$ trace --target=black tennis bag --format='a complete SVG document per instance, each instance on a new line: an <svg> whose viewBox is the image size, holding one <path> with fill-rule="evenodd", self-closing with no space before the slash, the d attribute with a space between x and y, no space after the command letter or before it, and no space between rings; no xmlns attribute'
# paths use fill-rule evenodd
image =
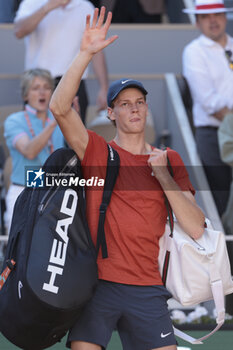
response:
<svg viewBox="0 0 233 350"><path fill-rule="evenodd" d="M73 181L69 186L63 186L58 180L55 185L33 188L26 187L17 200L15 205L11 229L0 279L0 330L6 338L20 348L27 350L37 350L49 347L61 340L80 315L83 307L92 295L98 279L95 248L92 242L85 214L85 197L84 188ZM82 178L80 162L74 152L69 149L59 149L49 157L43 168L47 173L61 174L63 181L69 178L71 174L80 179ZM104 190L100 213L98 244L102 246L102 255L107 258L107 250L104 232L104 220L106 211L117 174L116 167L109 167L119 161L118 154L108 144L109 150L108 165L105 185L108 184L108 191Z"/></svg>

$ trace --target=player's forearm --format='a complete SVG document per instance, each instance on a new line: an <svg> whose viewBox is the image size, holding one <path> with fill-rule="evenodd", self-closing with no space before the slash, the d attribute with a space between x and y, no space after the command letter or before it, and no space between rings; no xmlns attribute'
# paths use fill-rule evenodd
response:
<svg viewBox="0 0 233 350"><path fill-rule="evenodd" d="M20 39L32 33L36 28L41 21L51 10L47 3L45 4L35 12L34 13L15 22L14 29L15 36L19 39Z"/></svg>
<svg viewBox="0 0 233 350"><path fill-rule="evenodd" d="M62 78L52 96L50 104L50 108L52 112L56 119L61 116L65 116L71 108L73 100L77 92L84 72L87 67L93 56L85 51L81 51L75 58L67 71Z"/></svg>
<svg viewBox="0 0 233 350"><path fill-rule="evenodd" d="M100 51L93 56L92 65L93 63L93 69L99 83L101 89L106 91L107 93L108 87L108 78L107 67L104 52L102 51Z"/></svg>
<svg viewBox="0 0 233 350"><path fill-rule="evenodd" d="M201 209L197 205L193 196L190 191L182 192L180 188L176 183L169 173L167 171L167 175L165 174L158 179L160 183L176 217L178 221L183 228L192 238L197 239L203 234L204 230L204 222L205 218L203 213Z"/></svg>

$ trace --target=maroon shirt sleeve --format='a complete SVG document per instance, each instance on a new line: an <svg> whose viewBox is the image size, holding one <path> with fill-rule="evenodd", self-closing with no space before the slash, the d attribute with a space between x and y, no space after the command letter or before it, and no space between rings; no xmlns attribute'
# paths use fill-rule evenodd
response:
<svg viewBox="0 0 233 350"><path fill-rule="evenodd" d="M167 151L168 158L171 164L173 175L175 181L181 189L183 191L190 191L193 195L195 194L195 190L192 185L190 181L188 172L184 164L182 159L179 154L175 151L168 148Z"/></svg>

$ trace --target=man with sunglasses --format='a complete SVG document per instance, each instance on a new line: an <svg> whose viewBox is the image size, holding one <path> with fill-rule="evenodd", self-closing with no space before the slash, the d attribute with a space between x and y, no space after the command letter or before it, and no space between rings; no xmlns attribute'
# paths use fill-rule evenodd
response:
<svg viewBox="0 0 233 350"><path fill-rule="evenodd" d="M195 128L195 135L198 151L206 173L209 184L215 200L220 217L222 215L226 207L228 199L231 180L231 168L221 161L217 136L217 131L225 115L233 111L233 38L226 33L226 26L227 22L226 13L233 10L225 7L223 0L196 0L194 9L183 10L187 13L195 14L196 18L196 24L201 33L201 35L186 46L183 53L183 74L186 79L190 89L193 102L193 120Z"/></svg>

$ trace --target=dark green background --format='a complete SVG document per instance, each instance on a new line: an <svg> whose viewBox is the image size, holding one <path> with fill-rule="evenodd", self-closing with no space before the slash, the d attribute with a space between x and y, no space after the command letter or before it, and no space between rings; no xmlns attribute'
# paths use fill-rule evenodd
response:
<svg viewBox="0 0 233 350"><path fill-rule="evenodd" d="M233 331L219 331L205 341L203 345L192 345L187 343L183 341L178 340L180 346L186 346L194 350L233 350ZM108 350L122 350L122 348L119 337L115 332L112 337L111 341L108 347ZM9 342L0 334L0 350L15 350L20 349ZM65 337L62 342L55 345L49 348L51 350L66 350L65 343ZM188 333L194 337L200 337L209 331L190 331L186 333Z"/></svg>

